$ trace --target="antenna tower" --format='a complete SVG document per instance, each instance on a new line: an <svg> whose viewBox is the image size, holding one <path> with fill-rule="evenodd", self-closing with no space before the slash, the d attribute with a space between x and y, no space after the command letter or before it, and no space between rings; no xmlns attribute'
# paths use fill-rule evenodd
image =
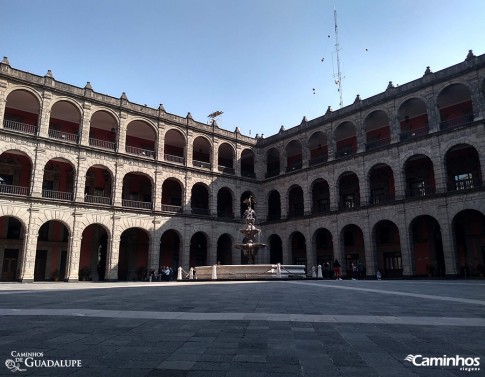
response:
<svg viewBox="0 0 485 377"><path fill-rule="evenodd" d="M338 87L339 97L340 95L340 100L339 104L341 109L343 106L343 102L342 81L342 77L341 73L340 64L339 52L340 50L338 37L337 16L337 12L335 6L334 8L334 12L335 34L336 41L335 45L337 62L337 72L336 76L334 73L335 83Z"/></svg>

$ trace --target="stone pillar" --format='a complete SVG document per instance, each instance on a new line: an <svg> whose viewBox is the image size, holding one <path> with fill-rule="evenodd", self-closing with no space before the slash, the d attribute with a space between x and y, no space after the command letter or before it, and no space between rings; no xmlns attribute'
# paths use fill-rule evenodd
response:
<svg viewBox="0 0 485 377"><path fill-rule="evenodd" d="M149 249L148 262L148 272L152 268L157 272L160 265L160 243L161 235L159 231L161 222L160 218L156 218L153 220L154 226L154 231L152 232L152 236Z"/></svg>
<svg viewBox="0 0 485 377"><path fill-rule="evenodd" d="M117 281L118 279L119 250L121 238L121 231L117 223L119 222L120 218L119 216L113 215L112 220L113 218L112 236L108 238L107 249L106 268L105 281Z"/></svg>
<svg viewBox="0 0 485 377"><path fill-rule="evenodd" d="M376 271L376 266L377 262L375 259L375 251L373 245L372 235L372 231L369 227L368 217L365 221L364 230L362 228L364 245L365 259L366 276L374 276Z"/></svg>
<svg viewBox="0 0 485 377"><path fill-rule="evenodd" d="M399 231L400 240L401 260L402 258L403 276L404 278L413 276L415 272L414 269L414 264L412 248L411 246L412 244L411 240L409 239L410 235L406 221L404 207L398 211L402 212L404 216L400 217L401 221L397 222L397 226Z"/></svg>
<svg viewBox="0 0 485 377"><path fill-rule="evenodd" d="M7 81L3 80L0 80L0 127L4 128L3 127L3 121L5 112L6 102L7 102L6 89L8 85Z"/></svg>
<svg viewBox="0 0 485 377"><path fill-rule="evenodd" d="M122 200L123 180L124 176L123 175L123 169L124 165L122 161L117 161L115 165L115 169L114 178L115 182L113 184L112 197L113 205L117 206L121 206L122 204Z"/></svg>
<svg viewBox="0 0 485 377"><path fill-rule="evenodd" d="M438 206L439 211L441 215L437 218L441 231L442 242L446 275L449 276L457 276L459 272L457 266L454 245L452 229L451 221L448 216L447 209L447 204L445 204Z"/></svg>
<svg viewBox="0 0 485 377"><path fill-rule="evenodd" d="M78 142L82 145L89 145L90 122L91 116L91 105L89 102L85 102L83 106L83 118L82 116L79 132L79 138L80 142Z"/></svg>
<svg viewBox="0 0 485 377"><path fill-rule="evenodd" d="M154 183L153 181L152 200L152 208L156 211L161 211L162 207L162 185L159 183L162 182L163 175L162 171L157 169L155 172Z"/></svg>
<svg viewBox="0 0 485 377"><path fill-rule="evenodd" d="M155 153L156 155L155 160L161 161L165 161L164 148L164 140L165 140L163 132L164 132L164 124L160 122L158 124L157 137L157 141L155 145Z"/></svg>
<svg viewBox="0 0 485 377"><path fill-rule="evenodd" d="M77 202L84 202L84 191L86 180L86 175L87 171L86 162L85 151L80 151L78 157L78 165L76 169L76 174L74 178L74 200Z"/></svg>
<svg viewBox="0 0 485 377"><path fill-rule="evenodd" d="M30 218L28 227L25 232L25 236L23 246L23 252L21 257L19 261L20 266L19 282L33 282L34 278L34 274L35 262L38 238L38 231L40 226L35 223L35 220L39 213L39 208L35 208L31 207L29 210L30 214L29 215Z"/></svg>
<svg viewBox="0 0 485 377"><path fill-rule="evenodd" d="M42 191L44 171L45 164L47 163L46 152L45 148L39 145L36 150L36 160L32 163L34 164L32 168L33 173L31 179L31 195L34 197L42 197Z"/></svg>
<svg viewBox="0 0 485 377"><path fill-rule="evenodd" d="M120 122L118 132L116 133L117 143L117 150L121 153L125 153L126 149L126 144L127 122L127 114L124 112L120 112Z"/></svg>
<svg viewBox="0 0 485 377"><path fill-rule="evenodd" d="M283 263L281 264L292 264L292 257L291 242L289 242L288 237L283 236L281 239L282 241L282 245ZM287 235L286 230L281 233L285 235Z"/></svg>

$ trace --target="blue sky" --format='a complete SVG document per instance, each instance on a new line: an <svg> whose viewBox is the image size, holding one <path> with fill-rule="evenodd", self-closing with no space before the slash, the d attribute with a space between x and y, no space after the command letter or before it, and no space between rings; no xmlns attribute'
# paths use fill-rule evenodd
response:
<svg viewBox="0 0 485 377"><path fill-rule="evenodd" d="M428 65L434 72L463 61L470 48L477 55L485 53L484 23L485 0L334 0L146 0L142 1L110 0L67 1L63 0L0 0L0 54L8 57L12 67L43 76L50 68L56 80L82 87L89 81L96 92L118 97L125 91L130 101L156 108L162 102L167 112L183 116L190 112L197 121L208 122L207 115L215 111L224 111L218 122L221 127L233 131L237 125L245 135L263 133L267 136L277 133L282 124L288 129L299 124L303 116L312 119L324 114L328 106L339 109L339 95L334 80L336 66L333 9L337 8L344 107L352 103L358 93L363 99L384 91L388 83L403 84L422 76Z"/></svg>

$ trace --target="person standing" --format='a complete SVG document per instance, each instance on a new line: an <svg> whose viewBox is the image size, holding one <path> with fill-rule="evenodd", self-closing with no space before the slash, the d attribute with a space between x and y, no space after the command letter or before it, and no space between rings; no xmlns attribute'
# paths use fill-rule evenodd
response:
<svg viewBox="0 0 485 377"><path fill-rule="evenodd" d="M336 280L342 280L341 277L341 266L337 259L336 258L333 264L334 275Z"/></svg>

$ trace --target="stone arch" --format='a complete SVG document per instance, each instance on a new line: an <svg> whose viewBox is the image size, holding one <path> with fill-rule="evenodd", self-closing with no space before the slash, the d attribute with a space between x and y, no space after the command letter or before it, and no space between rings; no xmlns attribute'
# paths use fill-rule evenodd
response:
<svg viewBox="0 0 485 377"><path fill-rule="evenodd" d="M118 273L118 280L133 281L135 280L144 281L148 279L148 273L149 253L151 241L151 236L150 232L143 228L139 227L129 227L121 232L119 246Z"/></svg>

